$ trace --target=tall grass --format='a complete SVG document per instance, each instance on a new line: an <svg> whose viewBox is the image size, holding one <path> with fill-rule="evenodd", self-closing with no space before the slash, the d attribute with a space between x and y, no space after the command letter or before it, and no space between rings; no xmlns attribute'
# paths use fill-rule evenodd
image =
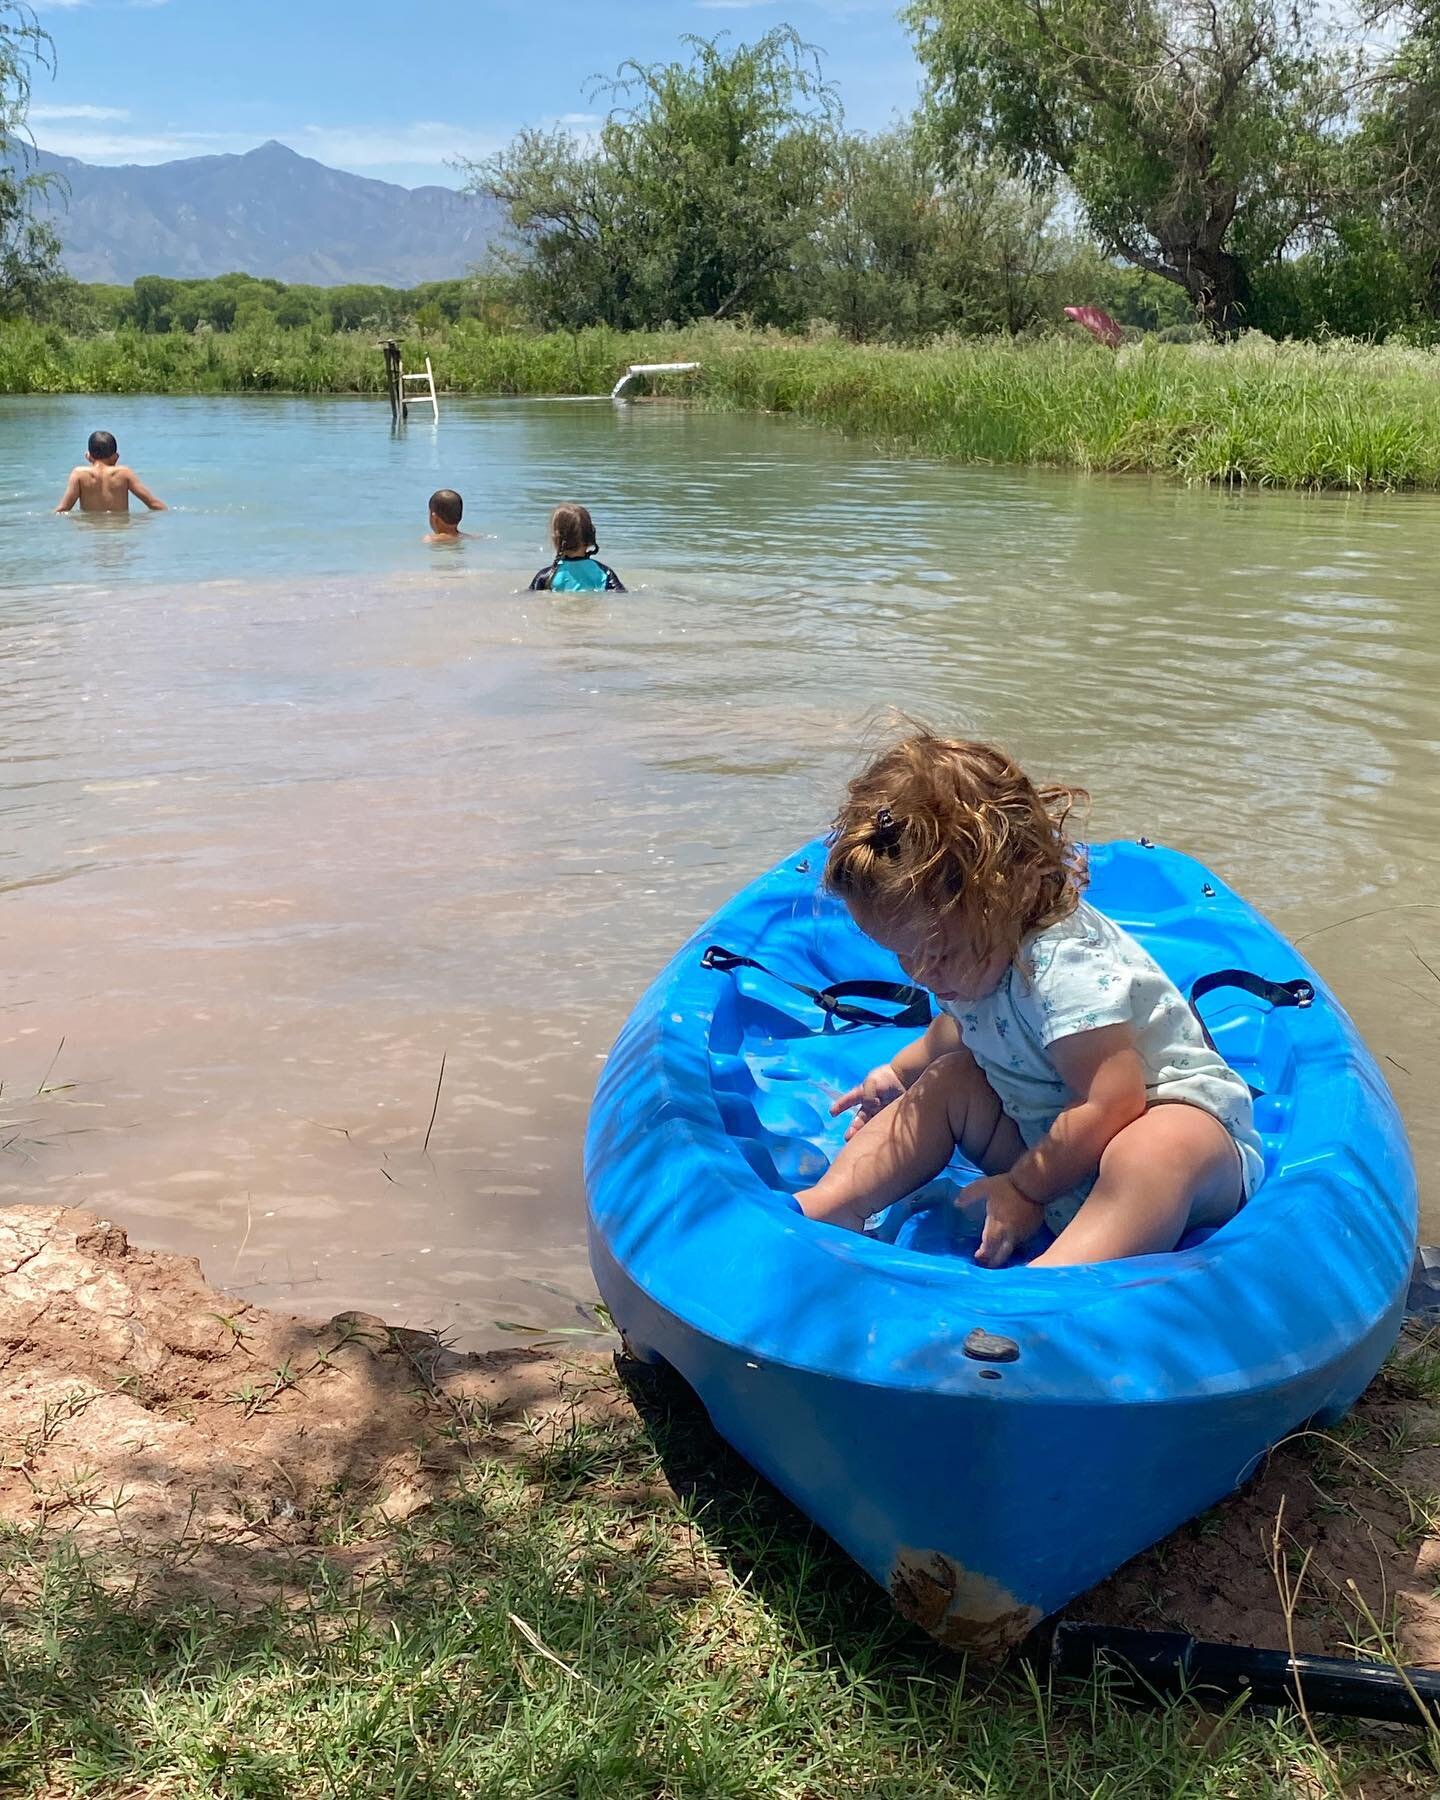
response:
<svg viewBox="0 0 1440 1800"><path fill-rule="evenodd" d="M729 405L790 413L902 448L962 461L1065 465L1096 471L1164 473L1185 479L1319 487L1440 488L1440 354L1339 343L1324 346L1245 341L1232 346L1139 344L1115 353L1058 338L1036 343L976 340L916 351L880 348L740 346L708 371L707 392Z"/></svg>
<svg viewBox="0 0 1440 1800"><path fill-rule="evenodd" d="M186 1573L206 1537L113 1561L19 1531L0 1541L0 1791L37 1800L154 1795L235 1800L465 1800L849 1800L1176 1800L1269 1800L1343 1793L1403 1796L1432 1792L1433 1772L1416 1737L1329 1724L1312 1740L1294 1717L1214 1719L1188 1703L1140 1713L1113 1705L1104 1682L1053 1685L1042 1671L969 1669L910 1630L852 1564L744 1471L700 1422L661 1416L648 1427L630 1410L522 1421L500 1454L484 1419L462 1428L474 1459L455 1493L376 1538L367 1494L336 1494L333 1515L308 1519L324 1550L285 1560L285 1539L258 1532L228 1554L254 1560L280 1598L236 1615Z"/></svg>
<svg viewBox="0 0 1440 1800"><path fill-rule="evenodd" d="M1060 337L1026 343L991 339L955 340L919 349L845 345L822 337L800 340L720 328L624 335L600 328L569 334L496 333L463 323L403 346L408 367L431 355L442 388L475 395L604 394L629 363L697 359L705 365L698 392L717 406L786 413L897 448L953 460L1069 466L1095 471L1160 473L1185 479L1324 488L1440 488L1440 352L1348 342L1278 345L1257 336L1230 346L1136 343L1117 353ZM126 329L94 338L69 338L51 327L0 327L0 393L266 392L382 393L383 364L370 335L262 328L228 334L153 336Z"/></svg>
<svg viewBox="0 0 1440 1800"><path fill-rule="evenodd" d="M17 324L0 327L0 394L73 393L207 393L384 394L385 368L374 333L334 333L321 328L251 328L230 333L148 334L129 327L91 337L71 337L56 328ZM401 345L407 369L420 367L428 353L442 389L480 395L583 395L607 392L631 361L677 360L679 334L622 335L601 327L572 334L497 333L462 322L425 339L407 338Z"/></svg>

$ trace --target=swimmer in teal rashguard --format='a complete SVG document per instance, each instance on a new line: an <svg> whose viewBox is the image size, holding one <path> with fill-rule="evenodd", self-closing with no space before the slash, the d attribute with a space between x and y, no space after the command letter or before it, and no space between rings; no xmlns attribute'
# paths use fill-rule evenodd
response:
<svg viewBox="0 0 1440 1800"><path fill-rule="evenodd" d="M598 546L593 521L588 509L576 504L565 504L556 508L551 518L551 538L557 554L551 564L537 573L529 585L530 591L575 592L626 592L624 585L614 571L594 556Z"/></svg>

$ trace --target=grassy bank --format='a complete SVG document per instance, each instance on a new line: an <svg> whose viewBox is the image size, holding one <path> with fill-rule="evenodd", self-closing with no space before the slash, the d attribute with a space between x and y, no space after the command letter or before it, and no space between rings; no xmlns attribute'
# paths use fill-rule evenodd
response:
<svg viewBox="0 0 1440 1800"><path fill-rule="evenodd" d="M571 1408L537 1421L466 1410L452 1423L471 1465L443 1498L387 1531L358 1494L312 1503L306 1527L319 1548L290 1556L281 1591L239 1613L188 1584L187 1560L204 1536L145 1553L119 1546L84 1554L19 1535L4 1546L3 1685L0 1689L0 1788L38 1800L146 1794L316 1800L323 1796L513 1796L515 1800L983 1800L1279 1800L1285 1796L1361 1795L1396 1800L1432 1793L1436 1770L1423 1734L1231 1712L1221 1719L1190 1703L1142 1713L1114 1704L1102 1682L1053 1688L1044 1672L969 1670L900 1623L879 1590L720 1447L694 1410L635 1371L640 1410L592 1409L611 1379L595 1364L559 1376Z"/></svg>
<svg viewBox="0 0 1440 1800"><path fill-rule="evenodd" d="M116 1227L75 1209L0 1210L0 1670L0 1792L39 1800L156 1795L234 1800L461 1800L1093 1800L1278 1800L1291 1796L1413 1800L1435 1793L1440 1734L1174 1704L1149 1713L1116 1706L1102 1681L1053 1683L1044 1666L969 1667L904 1623L881 1590L725 1448L678 1379L602 1354L530 1347L465 1357L428 1335L348 1312L323 1323L272 1313L211 1289L190 1260L134 1248ZM1435 1497L1440 1348L1415 1342L1339 1432L1299 1434L1240 1495L1170 1537L1077 1604L1081 1616L1408 1660L1440 1660L1440 1508Z"/></svg>
<svg viewBox="0 0 1440 1800"><path fill-rule="evenodd" d="M282 1592L242 1614L184 1588L185 1544L151 1555L46 1549L29 1536L5 1545L4 1689L0 1690L0 1787L45 1800L84 1793L248 1796L551 1796L556 1800L843 1800L978 1800L1105 1796L1105 1800L1261 1800L1298 1795L1426 1796L1436 1776L1422 1735L1236 1714L1220 1720L1189 1704L1143 1713L1114 1705L1102 1684L1052 1688L1044 1674L967 1669L903 1625L874 1586L727 1455L684 1401L640 1387L641 1407L590 1417L588 1400L609 1381L595 1365L569 1372L570 1417L496 1423L474 1408L451 1424L471 1462L450 1494L379 1539L362 1497L339 1494L310 1515L320 1552L294 1556Z"/></svg>
<svg viewBox="0 0 1440 1800"><path fill-rule="evenodd" d="M1345 343L1276 345L1259 338L1231 346L1136 344L1114 354L1079 340L959 340L916 351L785 339L725 329L631 335L596 329L569 336L496 333L462 323L404 345L408 367L431 355L442 387L473 395L604 394L631 361L701 360L706 372L695 390L714 405L786 413L891 447L959 461L1068 466L1094 471L1158 473L1183 479L1322 488L1440 488L1440 352ZM92 338L68 338L54 329L19 325L0 328L0 393L382 393L382 363L369 334L306 330L151 335L128 329Z"/></svg>
<svg viewBox="0 0 1440 1800"><path fill-rule="evenodd" d="M53 327L0 325L0 393L267 393L384 395L385 374L375 332L334 332L318 328L151 334L128 327L93 337L69 337ZM402 342L406 368L422 367L426 354L432 357L438 383L448 391L479 395L586 395L608 393L618 374L632 361L681 360L681 348L690 340L680 334L624 335L603 328L568 334L497 333L461 323L426 338L410 337Z"/></svg>
<svg viewBox="0 0 1440 1800"><path fill-rule="evenodd" d="M707 390L730 405L781 411L898 447L962 461L1072 466L1092 471L1157 473L1194 481L1232 481L1314 488L1438 488L1440 476L1440 354L1396 347L1276 345L1262 339L1229 346L1140 344L1116 353L1059 338L1031 344L976 339L932 352L828 347L740 347L717 366Z"/></svg>

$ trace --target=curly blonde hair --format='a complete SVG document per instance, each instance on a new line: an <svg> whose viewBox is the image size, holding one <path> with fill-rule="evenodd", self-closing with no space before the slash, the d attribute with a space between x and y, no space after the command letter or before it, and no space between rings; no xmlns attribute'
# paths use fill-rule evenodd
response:
<svg viewBox="0 0 1440 1800"><path fill-rule="evenodd" d="M1084 790L1061 785L1036 786L1003 750L976 742L948 739L921 728L882 752L851 783L831 836L824 878L828 888L863 913L882 920L923 918L936 937L962 936L977 968L1001 952L1012 961L1026 935L1071 915L1086 882L1084 857L1065 830L1071 811L1089 802Z"/></svg>

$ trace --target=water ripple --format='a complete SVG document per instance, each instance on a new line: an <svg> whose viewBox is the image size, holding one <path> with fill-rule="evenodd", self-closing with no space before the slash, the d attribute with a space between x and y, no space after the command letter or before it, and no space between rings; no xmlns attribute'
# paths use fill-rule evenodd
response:
<svg viewBox="0 0 1440 1800"><path fill-rule="evenodd" d="M1097 834L1150 835L1202 855L1307 944L1382 1056L1417 1141L1431 1232L1440 1232L1435 1093L1440 815L1440 621L1433 598L1440 520L1433 501L1194 493L1153 484L900 462L775 420L710 418L669 409L481 404L449 408L441 430L394 441L366 403L106 401L106 417L177 514L98 534L41 517L36 463L64 472L93 402L0 402L0 872L14 971L0 1033L2 1094L36 1091L63 1037L56 1084L0 1169L19 1198L82 1198L200 1255L222 1282L313 1307L361 1304L483 1337L494 1317L536 1315L535 1271L585 1293L578 1164L586 1098L623 1013L665 957L736 885L825 823L862 742L893 709L1007 742L1034 767L1090 786ZM574 494L592 503L632 595L595 601L524 594L551 501ZM442 565L418 543L417 509L442 476L458 481L487 539ZM430 1157L418 1155L443 1052L447 1074ZM235 460L248 469L245 507L230 499Z"/></svg>

